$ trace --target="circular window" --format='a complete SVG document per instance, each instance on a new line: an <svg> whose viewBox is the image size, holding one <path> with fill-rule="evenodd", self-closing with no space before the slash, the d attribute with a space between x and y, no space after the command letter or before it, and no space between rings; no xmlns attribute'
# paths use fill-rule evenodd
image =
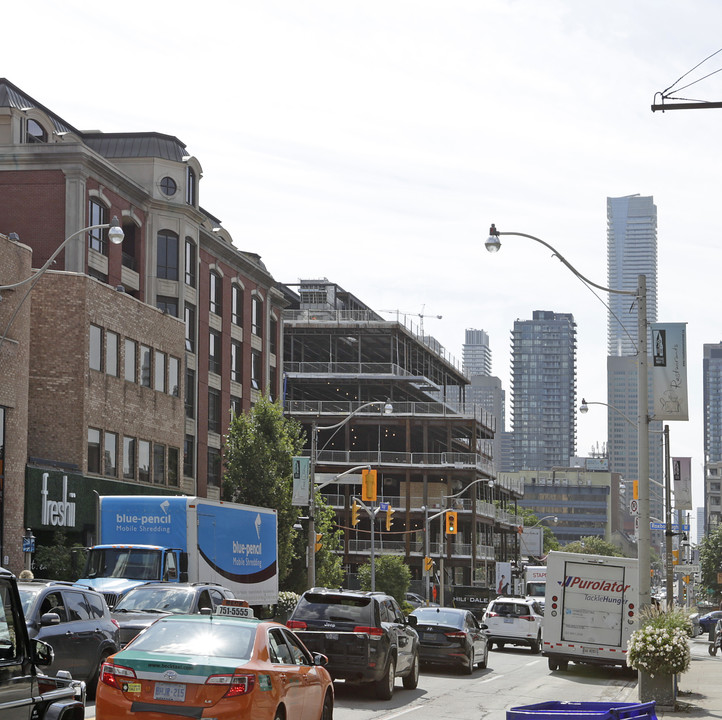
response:
<svg viewBox="0 0 722 720"><path fill-rule="evenodd" d="M167 196L171 196L175 194L177 190L177 184L171 177L167 176L161 179L160 184L161 189L163 193Z"/></svg>

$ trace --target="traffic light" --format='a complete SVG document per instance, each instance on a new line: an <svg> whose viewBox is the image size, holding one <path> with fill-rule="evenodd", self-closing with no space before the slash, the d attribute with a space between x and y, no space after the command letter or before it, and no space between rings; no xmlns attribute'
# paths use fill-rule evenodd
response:
<svg viewBox="0 0 722 720"><path fill-rule="evenodd" d="M448 511L446 514L446 534L455 535L457 534L457 511Z"/></svg>
<svg viewBox="0 0 722 720"><path fill-rule="evenodd" d="M431 573L433 569L433 561L431 557L426 556L424 559L424 571L428 573Z"/></svg>
<svg viewBox="0 0 722 720"><path fill-rule="evenodd" d="M679 551L677 550L672 550L673 560L673 565L675 565L679 564Z"/></svg>
<svg viewBox="0 0 722 720"><path fill-rule="evenodd" d="M356 526L359 521L359 509L360 507L358 503L354 500L351 510L352 510L351 521L352 526Z"/></svg>
<svg viewBox="0 0 722 720"><path fill-rule="evenodd" d="M377 470L363 469L362 472L362 500L365 502L375 502L377 498Z"/></svg>
<svg viewBox="0 0 722 720"><path fill-rule="evenodd" d="M315 552L318 552L322 547L322 540L323 534L321 533L316 533L315 550Z"/></svg>
<svg viewBox="0 0 722 720"><path fill-rule="evenodd" d="M639 499L639 484L638 480L634 480L633 483L633 499Z"/></svg>
<svg viewBox="0 0 722 720"><path fill-rule="evenodd" d="M392 523L392 519L393 513L396 511L391 507L390 503L386 512L386 531L390 531Z"/></svg>

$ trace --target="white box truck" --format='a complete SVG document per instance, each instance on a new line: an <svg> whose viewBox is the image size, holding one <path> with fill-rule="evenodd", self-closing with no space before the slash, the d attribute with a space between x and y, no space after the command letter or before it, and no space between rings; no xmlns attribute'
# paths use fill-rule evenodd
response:
<svg viewBox="0 0 722 720"><path fill-rule="evenodd" d="M639 604L639 570L638 559L551 551L547 557L547 579L542 652L547 658L550 670L566 670L569 662L606 665L626 665L626 653L630 635L637 627Z"/></svg>
<svg viewBox="0 0 722 720"><path fill-rule="evenodd" d="M547 570L547 566L526 566L524 570L524 593L527 597L531 597L538 601L543 607L545 602Z"/></svg>

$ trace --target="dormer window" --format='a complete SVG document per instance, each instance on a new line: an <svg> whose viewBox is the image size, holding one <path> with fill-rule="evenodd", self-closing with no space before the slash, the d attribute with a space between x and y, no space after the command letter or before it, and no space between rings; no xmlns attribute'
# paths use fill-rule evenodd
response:
<svg viewBox="0 0 722 720"><path fill-rule="evenodd" d="M33 119L28 119L26 126L26 143L47 143L48 139L48 135L46 131L38 122Z"/></svg>

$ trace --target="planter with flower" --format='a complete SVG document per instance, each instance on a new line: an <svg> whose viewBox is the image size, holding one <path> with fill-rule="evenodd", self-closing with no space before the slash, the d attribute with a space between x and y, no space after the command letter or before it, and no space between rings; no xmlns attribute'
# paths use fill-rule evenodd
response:
<svg viewBox="0 0 722 720"><path fill-rule="evenodd" d="M290 591L280 591L278 594L278 602L276 607L275 620L284 624L295 608L300 597L297 593Z"/></svg>
<svg viewBox="0 0 722 720"><path fill-rule="evenodd" d="M654 699L660 708L674 708L676 700L676 687L677 675L688 670L690 661L690 650L688 640L692 635L692 624L686 612L680 609L663 609L651 607L641 613L640 628L631 635L627 651L627 665L639 671L639 702L648 702Z"/></svg>

